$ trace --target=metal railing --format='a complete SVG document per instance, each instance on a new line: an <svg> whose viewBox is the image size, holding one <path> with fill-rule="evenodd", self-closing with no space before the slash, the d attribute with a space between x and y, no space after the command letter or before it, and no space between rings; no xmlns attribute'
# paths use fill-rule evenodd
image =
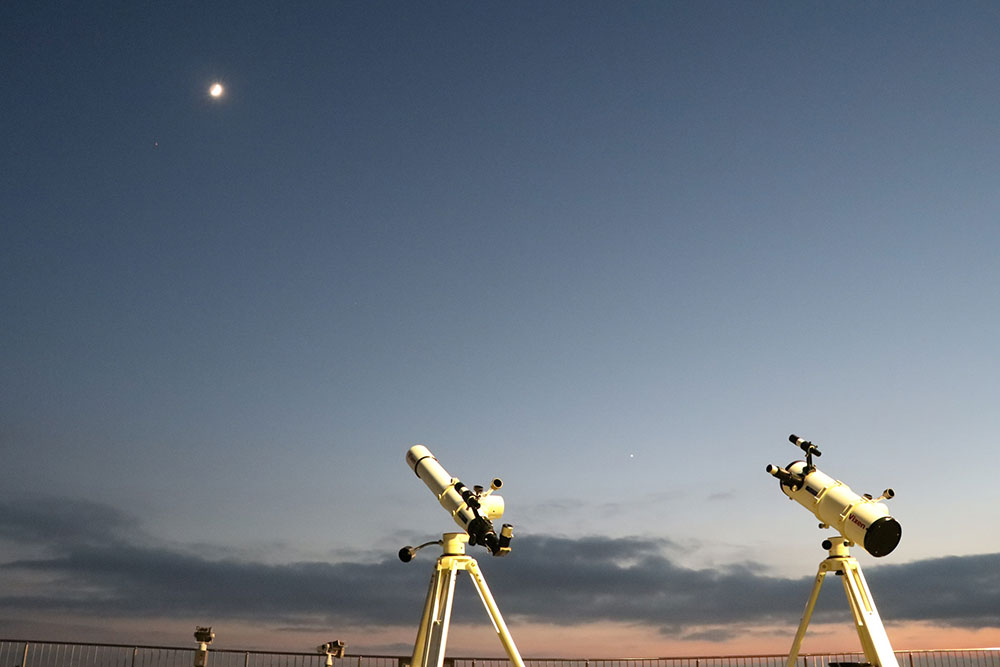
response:
<svg viewBox="0 0 1000 667"><path fill-rule="evenodd" d="M0 639L0 667L193 667L197 648ZM787 654L643 658L596 658L592 659L524 658L525 667L784 667ZM327 656L323 654L209 648L208 667L325 667ZM1000 648L895 651L900 667L1000 667ZM333 660L334 667L407 667L411 656L363 655L347 655ZM830 667L831 663L862 663L866 660L861 652L801 654L797 660L799 667ZM445 667L509 667L509 661L503 658L481 658L455 657L445 659Z"/></svg>

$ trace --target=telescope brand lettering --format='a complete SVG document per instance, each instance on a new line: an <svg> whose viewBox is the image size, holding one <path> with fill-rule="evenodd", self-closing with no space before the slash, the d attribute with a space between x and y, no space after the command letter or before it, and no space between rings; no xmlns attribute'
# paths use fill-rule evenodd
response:
<svg viewBox="0 0 1000 667"><path fill-rule="evenodd" d="M858 526L863 530L867 529L867 526L855 516L852 514L849 518L849 520Z"/></svg>

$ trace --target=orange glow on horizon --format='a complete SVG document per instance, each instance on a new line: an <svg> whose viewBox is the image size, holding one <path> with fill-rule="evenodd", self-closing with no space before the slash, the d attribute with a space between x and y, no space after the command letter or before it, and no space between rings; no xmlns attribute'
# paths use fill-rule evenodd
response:
<svg viewBox="0 0 1000 667"><path fill-rule="evenodd" d="M347 642L347 654L409 656L416 633L416 619L412 628L333 624L320 618L251 623L224 619L101 619L98 625L93 618L50 616L43 620L22 619L10 631L56 641L185 646L193 643L191 636L194 625L211 623L217 634L214 648L310 652L321 642L335 638ZM522 658L658 658L787 655L796 630L795 625L734 625L684 629L684 636L725 632L733 633L731 639L683 639L647 625L604 622L568 626L521 622L515 618L506 620ZM1000 647L1000 628L948 628L921 622L886 623L886 630L895 651ZM479 623L451 623L447 654L452 657L504 657L504 651L485 613ZM853 625L849 621L839 624L810 624L800 653L850 653L862 650Z"/></svg>

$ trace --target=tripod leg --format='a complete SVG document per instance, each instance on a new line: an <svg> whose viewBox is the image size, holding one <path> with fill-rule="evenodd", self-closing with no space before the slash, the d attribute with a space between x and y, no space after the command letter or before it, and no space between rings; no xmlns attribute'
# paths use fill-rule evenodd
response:
<svg viewBox="0 0 1000 667"><path fill-rule="evenodd" d="M472 577L484 605L493 623L494 628L512 664L516 667L524 667L522 660L496 603L481 572L478 567L478 563L474 560L470 560L466 567Z"/></svg>
<svg viewBox="0 0 1000 667"><path fill-rule="evenodd" d="M786 663L786 667L795 667L795 665L802 642L816 604L826 572L822 567L816 577L811 594L808 600L790 651L788 659Z"/></svg>
<svg viewBox="0 0 1000 667"><path fill-rule="evenodd" d="M843 583L861 643L867 660L875 667L898 667L897 661L871 594L858 563L852 559L844 563L843 572Z"/></svg>
<svg viewBox="0 0 1000 667"><path fill-rule="evenodd" d="M432 576L411 661L411 667L442 667L453 600L455 582L458 570L451 566L451 561L445 562L443 556L438 561Z"/></svg>

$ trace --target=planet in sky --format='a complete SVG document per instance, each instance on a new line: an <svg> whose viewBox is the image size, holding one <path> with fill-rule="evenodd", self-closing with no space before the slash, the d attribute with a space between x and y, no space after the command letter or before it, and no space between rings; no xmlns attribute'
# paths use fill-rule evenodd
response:
<svg viewBox="0 0 1000 667"><path fill-rule="evenodd" d="M224 93L224 88L221 83L215 82L210 86L209 92L210 96L214 98L220 98Z"/></svg>

